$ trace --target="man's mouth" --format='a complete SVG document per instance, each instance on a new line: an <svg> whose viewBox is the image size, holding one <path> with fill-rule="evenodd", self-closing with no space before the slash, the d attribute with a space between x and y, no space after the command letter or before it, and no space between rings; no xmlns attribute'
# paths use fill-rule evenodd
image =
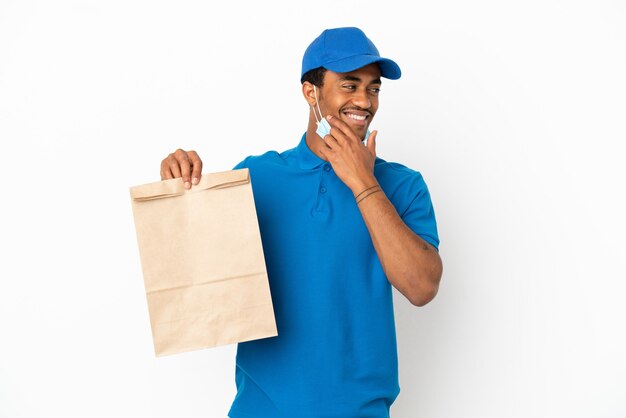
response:
<svg viewBox="0 0 626 418"><path fill-rule="evenodd" d="M350 110L352 111L344 111L343 113L346 117L352 121L354 121L356 125L365 125L367 120L370 116L369 112L365 111L356 111Z"/></svg>

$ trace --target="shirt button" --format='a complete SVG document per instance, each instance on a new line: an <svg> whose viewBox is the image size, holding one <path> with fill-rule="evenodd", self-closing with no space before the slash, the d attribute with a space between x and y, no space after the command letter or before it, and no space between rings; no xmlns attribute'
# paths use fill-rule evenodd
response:
<svg viewBox="0 0 626 418"><path fill-rule="evenodd" d="M319 190L320 192L321 193L326 193L327 191L327 189L326 188L322 186L322 188L321 186Z"/></svg>
<svg viewBox="0 0 626 418"><path fill-rule="evenodd" d="M331 169L330 165L326 164L325 166L324 164L324 171L329 172Z"/></svg>

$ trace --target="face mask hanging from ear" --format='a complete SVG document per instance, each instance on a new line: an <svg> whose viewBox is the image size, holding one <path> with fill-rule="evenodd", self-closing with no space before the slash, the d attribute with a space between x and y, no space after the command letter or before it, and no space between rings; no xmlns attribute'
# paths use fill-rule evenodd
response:
<svg viewBox="0 0 626 418"><path fill-rule="evenodd" d="M317 109L319 113L319 119L315 111L315 107L312 106L317 125L316 133L322 138L330 134L330 126L327 120L323 117L319 106L319 102L316 91L316 87L314 84L314 94L315 96Z"/></svg>
<svg viewBox="0 0 626 418"><path fill-rule="evenodd" d="M313 110L315 119L316 119L317 127L316 133L322 138L330 134L330 130L331 128L326 118L322 116L321 110L319 106L319 102L316 91L316 87L314 84L314 94L315 96L317 109L319 113L319 119L315 111L315 107L311 106ZM370 135L370 131L371 130L367 129L366 134L364 139L366 142Z"/></svg>

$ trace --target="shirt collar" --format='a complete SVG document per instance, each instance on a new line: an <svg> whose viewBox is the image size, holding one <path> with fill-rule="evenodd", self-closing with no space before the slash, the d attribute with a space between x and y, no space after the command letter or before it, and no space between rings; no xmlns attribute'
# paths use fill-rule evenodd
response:
<svg viewBox="0 0 626 418"><path fill-rule="evenodd" d="M301 169L313 169L319 167L326 162L311 151L306 142L306 133L304 133L299 144L296 148L296 155Z"/></svg>

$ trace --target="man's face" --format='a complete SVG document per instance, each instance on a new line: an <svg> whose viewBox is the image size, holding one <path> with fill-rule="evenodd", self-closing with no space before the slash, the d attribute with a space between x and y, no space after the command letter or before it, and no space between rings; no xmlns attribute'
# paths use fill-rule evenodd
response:
<svg viewBox="0 0 626 418"><path fill-rule="evenodd" d="M361 138L365 136L367 129L377 111L379 103L378 98L381 85L381 73L377 64L372 64L347 73L336 73L329 70L325 72L323 85L319 95L319 104L323 116L330 115L339 118L350 126L354 133Z"/></svg>

